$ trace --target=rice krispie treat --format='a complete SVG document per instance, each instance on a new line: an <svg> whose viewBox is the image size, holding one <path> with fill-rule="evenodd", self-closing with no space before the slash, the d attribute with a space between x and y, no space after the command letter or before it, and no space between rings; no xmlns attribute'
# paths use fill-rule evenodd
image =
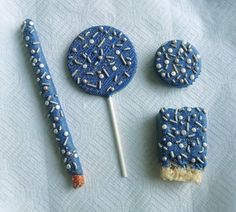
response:
<svg viewBox="0 0 236 212"><path fill-rule="evenodd" d="M165 108L160 109L160 115L159 120L161 131L161 137L158 145L160 149L160 153L162 165L161 172L161 176L163 180L178 181L193 181L199 184L201 181L202 176L202 172L206 165L207 144L206 135L207 125L206 114L204 109L198 107L194 108L188 107L184 107L179 109Z"/></svg>

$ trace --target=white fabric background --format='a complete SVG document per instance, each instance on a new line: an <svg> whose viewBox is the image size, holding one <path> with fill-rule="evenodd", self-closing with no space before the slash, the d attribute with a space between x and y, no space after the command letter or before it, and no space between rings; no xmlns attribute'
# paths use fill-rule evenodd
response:
<svg viewBox="0 0 236 212"><path fill-rule="evenodd" d="M236 111L236 55L236 1L204 0L197 1L183 0L87 0L79 1L65 0L61 1L25 0L0 0L0 105L0 212L69 211L134 211L193 212L218 211L231 212L236 210L236 165L235 161L236 153ZM114 97L129 176L127 179L121 179L107 105L105 99L83 93L71 79L67 72L65 64L65 55L70 44L78 33L92 25L111 25L125 32L134 43L139 60L137 74L131 83ZM156 130L156 115L162 106L180 107L185 106L202 106L207 110L209 123L208 138L209 148L208 165L201 185L163 182L159 177L159 164L157 159ZM21 35L19 29L22 22L27 16L35 21L48 63L64 109L75 144L78 148L86 177L86 186L77 190L72 189L70 179L66 174L46 117L46 112L41 102L26 52L22 46ZM192 86L185 89L170 88L161 83L154 71L152 65L155 52L159 45L170 39L183 39L192 43L202 55L203 66L201 75Z"/></svg>

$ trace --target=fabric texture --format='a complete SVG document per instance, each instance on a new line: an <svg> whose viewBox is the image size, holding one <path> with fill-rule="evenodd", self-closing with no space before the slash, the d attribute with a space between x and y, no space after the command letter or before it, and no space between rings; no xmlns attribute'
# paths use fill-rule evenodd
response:
<svg viewBox="0 0 236 212"><path fill-rule="evenodd" d="M235 161L236 153L235 137L236 109L236 62L235 58L236 40L236 0L223 1L219 0L138 0L82 0L78 1L64 0L1 0L0 7L1 18L0 23L0 59L1 80L0 87L0 136L1 140L0 157L0 211L6 212L77 211L87 212L96 211L126 211L195 212L218 211L230 212L235 211L236 203L236 165ZM115 27L125 33L133 43L139 60L136 74L127 87L113 96L128 172L128 179L121 179L120 170L106 100L98 96L91 96L80 90L71 77L66 66L66 54L73 39L83 30L95 25L107 25ZM162 107L180 108L186 105L190 107L201 107L206 110L208 122L208 164L201 185L191 183L167 182L160 179L160 167L157 143L156 116ZM74 190L71 185L71 179L65 171L47 119L47 113L37 94L38 88L23 44L20 26L23 20L29 17L36 23L47 61L75 144L79 151L86 182L82 188ZM201 55L202 63L201 75L192 85L181 89L166 86L158 76L153 66L156 51L163 42L175 39L184 40L194 45Z"/></svg>

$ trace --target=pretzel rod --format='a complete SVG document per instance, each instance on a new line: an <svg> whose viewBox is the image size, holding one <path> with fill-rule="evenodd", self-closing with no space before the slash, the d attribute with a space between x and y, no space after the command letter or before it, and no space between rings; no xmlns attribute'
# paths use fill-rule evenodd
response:
<svg viewBox="0 0 236 212"><path fill-rule="evenodd" d="M53 127L53 131L56 137L56 140L59 147L60 152L64 160L68 174L72 175L72 182L74 188L80 187L84 184L84 180L83 173L78 154L76 149L73 143L72 139L59 99L51 76L49 70L48 66L43 53L34 24L33 20L26 19L23 23L22 31L25 44L27 49L30 54L30 60L34 69L36 73L37 78L36 79L39 85L41 95L48 111L48 116L51 123Z"/></svg>

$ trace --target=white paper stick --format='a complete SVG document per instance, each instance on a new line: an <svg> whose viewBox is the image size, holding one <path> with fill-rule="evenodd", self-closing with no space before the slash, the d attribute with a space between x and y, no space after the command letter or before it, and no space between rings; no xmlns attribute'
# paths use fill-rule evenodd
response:
<svg viewBox="0 0 236 212"><path fill-rule="evenodd" d="M122 177L126 177L128 176L127 173L124 157L122 146L120 138L119 129L118 130L117 120L115 114L114 106L113 105L112 98L110 95L108 98L108 103L111 115L111 119L114 132L115 139L117 148L118 156L119 156L119 160L120 164L121 172Z"/></svg>

